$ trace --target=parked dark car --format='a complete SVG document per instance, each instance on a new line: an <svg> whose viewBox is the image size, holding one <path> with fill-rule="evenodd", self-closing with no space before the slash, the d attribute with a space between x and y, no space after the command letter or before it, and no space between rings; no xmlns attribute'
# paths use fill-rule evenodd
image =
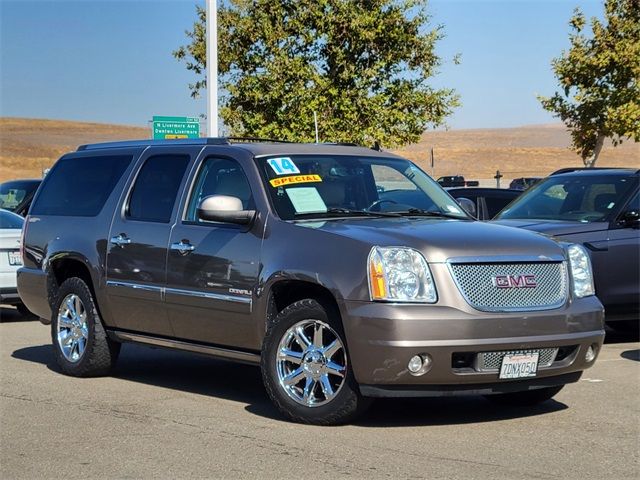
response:
<svg viewBox="0 0 640 480"><path fill-rule="evenodd" d="M640 169L562 169L524 193L496 217L496 222L503 225L521 227L549 235L559 240L578 243L586 247L593 263L596 292L605 307L607 323L614 328L625 329L632 328L637 330L640 317L640 212L639 187Z"/></svg>
<svg viewBox="0 0 640 480"><path fill-rule="evenodd" d="M479 181L473 180L466 180L464 176L460 175L456 175L454 176L447 176L439 177L437 181L442 187L466 187L464 186L472 187L476 187L479 185Z"/></svg>
<svg viewBox="0 0 640 480"><path fill-rule="evenodd" d="M593 365L604 338L602 305L593 294L588 255L580 245L562 244L528 231L473 221L437 183L408 160L388 153L341 145L250 143L216 139L126 142L85 146L61 158L46 177L35 198L24 228L24 267L18 271L18 292L28 308L50 323L55 358L62 372L77 376L106 375L117 360L121 342L134 342L200 353L260 365L266 391L279 410L290 420L326 425L348 421L365 408L371 397L482 395L502 404L529 405L547 400Z"/></svg>
<svg viewBox="0 0 640 480"><path fill-rule="evenodd" d="M465 198L471 201L473 205L473 211L467 212L479 220L490 220L523 192L519 190L503 189L495 188L467 187L465 188L454 188L446 189L449 194L457 200Z"/></svg>
<svg viewBox="0 0 640 480"><path fill-rule="evenodd" d="M8 181L0 184L0 208L13 212L24 217L27 213L34 195L42 180L40 179L23 179Z"/></svg>
<svg viewBox="0 0 640 480"><path fill-rule="evenodd" d="M516 178L511 181L509 188L516 190L526 190L540 181L543 177L519 177L521 178Z"/></svg>

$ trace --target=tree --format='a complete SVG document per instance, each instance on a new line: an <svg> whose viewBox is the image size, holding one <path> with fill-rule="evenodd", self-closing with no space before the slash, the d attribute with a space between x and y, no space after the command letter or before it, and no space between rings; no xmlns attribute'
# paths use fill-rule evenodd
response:
<svg viewBox="0 0 640 480"><path fill-rule="evenodd" d="M433 89L427 82L442 61L435 53L435 44L443 35L442 26L428 29L429 16L422 0L232 0L219 5L219 80L222 94L220 114L232 135L247 135L299 141L314 141L313 111L317 112L321 139L370 144L377 142L390 148L417 141L427 127L440 125L458 104L458 97L452 89ZM191 43L178 49L172 54L200 77L189 87L194 98L207 85L204 76L206 58L204 9L196 7L198 16L192 31L185 32Z"/></svg>
<svg viewBox="0 0 640 480"><path fill-rule="evenodd" d="M594 17L590 20L592 36L587 36L585 32L586 19L578 8L569 22L573 32L570 36L571 48L551 62L561 90L549 98L539 97L543 107L561 118L571 132L573 146L587 167L594 167L606 138L611 138L615 146L625 139L632 139L636 142L640 141L640 88L638 84L640 77L640 0L605 0L605 24Z"/></svg>

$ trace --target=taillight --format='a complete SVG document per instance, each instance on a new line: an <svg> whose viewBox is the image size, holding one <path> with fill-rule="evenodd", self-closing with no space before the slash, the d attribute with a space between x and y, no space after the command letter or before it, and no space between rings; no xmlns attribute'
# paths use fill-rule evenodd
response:
<svg viewBox="0 0 640 480"><path fill-rule="evenodd" d="M23 224L22 231L21 229L20 248L20 253L22 261L23 266L24 265L25 257L25 242L26 232L27 230L30 217L27 215Z"/></svg>

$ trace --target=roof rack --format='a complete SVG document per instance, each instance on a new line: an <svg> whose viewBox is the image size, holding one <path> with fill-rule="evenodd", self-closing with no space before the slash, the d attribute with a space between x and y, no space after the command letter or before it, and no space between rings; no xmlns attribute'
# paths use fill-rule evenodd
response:
<svg viewBox="0 0 640 480"><path fill-rule="evenodd" d="M225 137L210 137L208 138L174 139L166 140L155 140L151 139L108 142L80 145L77 150L79 151L111 148L138 147L144 147L152 145L156 146L171 145L229 145L230 143Z"/></svg>
<svg viewBox="0 0 640 480"><path fill-rule="evenodd" d="M267 138L259 137L245 137L232 136L228 137L223 137L227 140L231 142L228 143L257 143L261 142L278 143L297 143L291 141L276 139Z"/></svg>
<svg viewBox="0 0 640 480"><path fill-rule="evenodd" d="M155 146L194 145L228 145L246 143L276 143L289 144L300 143L285 140L257 137L243 137L232 136L228 137L213 137L155 140L151 139L133 140L87 144L80 145L76 151L96 150L112 148L123 148ZM317 144L321 145L348 146L356 147L360 145L354 143L344 142L328 142Z"/></svg>

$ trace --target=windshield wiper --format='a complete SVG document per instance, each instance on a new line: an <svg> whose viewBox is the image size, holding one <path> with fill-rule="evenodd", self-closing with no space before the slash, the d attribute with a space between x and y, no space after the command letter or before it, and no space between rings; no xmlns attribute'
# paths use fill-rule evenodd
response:
<svg viewBox="0 0 640 480"><path fill-rule="evenodd" d="M466 220L470 218L464 216L456 215L440 211L430 210L426 210L418 208L410 208L405 211L396 211L392 213L404 216L424 216L435 217L450 218L460 220Z"/></svg>
<svg viewBox="0 0 640 480"><path fill-rule="evenodd" d="M401 213L391 212L380 212L365 210L360 210L336 207L328 208L326 212L300 213L296 213L294 217L299 218L312 217L328 215L333 216L361 216L384 217L401 217Z"/></svg>

